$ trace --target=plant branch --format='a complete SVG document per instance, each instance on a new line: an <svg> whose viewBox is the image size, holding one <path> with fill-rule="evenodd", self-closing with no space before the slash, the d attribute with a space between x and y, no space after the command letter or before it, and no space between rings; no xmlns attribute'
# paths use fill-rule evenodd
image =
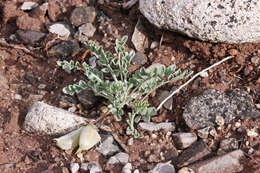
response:
<svg viewBox="0 0 260 173"><path fill-rule="evenodd" d="M185 83L182 85L177 89L171 93L168 97L164 99L156 109L157 111L161 108L163 104L175 94L179 92L180 90L186 86L191 82L197 77L203 73L220 64L224 62L225 61L229 60L229 59L233 58L233 56L229 56L216 63L205 69L201 71L196 74Z"/></svg>

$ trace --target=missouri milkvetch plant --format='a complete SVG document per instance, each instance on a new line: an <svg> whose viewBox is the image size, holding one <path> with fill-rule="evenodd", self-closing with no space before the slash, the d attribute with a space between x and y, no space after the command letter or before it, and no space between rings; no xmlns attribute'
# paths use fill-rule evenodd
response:
<svg viewBox="0 0 260 173"><path fill-rule="evenodd" d="M120 40L116 40L115 50L116 56L115 58L110 52L104 51L102 47L97 45L92 41L85 43L86 47L97 57L99 65L101 69L91 67L85 62L82 64L77 61L57 61L57 64L64 69L73 69L82 70L89 80L87 81L80 80L78 83L67 86L63 90L64 93L72 95L86 89L91 89L97 96L101 96L105 98L109 101L108 107L110 111L115 117L116 121L121 121L122 117L125 113L124 108L128 107L132 110L129 112L127 121L128 125L128 130L136 137L141 137L134 125L141 120L149 122L152 116L156 115L156 109L148 104L146 99L149 95L151 93L158 88L170 82L180 80L185 78L192 74L192 72L187 70L182 71L177 69L175 65L167 67L163 65L159 67L152 68L148 70L143 67L131 74L130 75L129 68L132 60L135 55L135 51L126 52L124 47L127 41L127 36L125 36Z"/></svg>

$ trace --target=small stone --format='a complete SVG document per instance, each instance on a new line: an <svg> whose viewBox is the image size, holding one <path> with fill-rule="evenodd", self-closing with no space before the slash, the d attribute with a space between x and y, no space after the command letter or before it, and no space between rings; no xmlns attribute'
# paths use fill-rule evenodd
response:
<svg viewBox="0 0 260 173"><path fill-rule="evenodd" d="M81 92L77 94L77 97L80 102L81 103L82 103L84 107L88 109L89 108L93 107L97 102L98 101L97 96L95 96L94 92L91 90L85 90L81 91Z"/></svg>
<svg viewBox="0 0 260 173"><path fill-rule="evenodd" d="M91 24L93 23L88 23L81 25L79 28L79 37L83 36L82 35L87 37L89 38L93 37L96 30L96 28Z"/></svg>
<svg viewBox="0 0 260 173"><path fill-rule="evenodd" d="M239 162L244 158L244 154L243 151L239 150L235 150L235 151L228 153L224 155L215 157L210 159L199 162L189 166L188 167L195 171L193 172L200 173L209 173L213 172L217 170L218 173L234 173L239 172L243 170L243 165Z"/></svg>
<svg viewBox="0 0 260 173"><path fill-rule="evenodd" d="M62 20L64 16L64 14L67 10L62 2L58 0L48 0L48 15L51 21L56 22L54 21Z"/></svg>
<svg viewBox="0 0 260 173"><path fill-rule="evenodd" d="M24 30L31 30L41 32L39 31L44 30L44 26L43 22L42 22L36 18L31 17L27 14L25 14L23 15L18 17L16 21L16 24L19 29Z"/></svg>
<svg viewBox="0 0 260 173"><path fill-rule="evenodd" d="M172 122L156 123L151 123L153 122L146 123L142 122L138 124L139 127L144 130L153 131L165 130L166 131L174 131L175 129L175 124Z"/></svg>
<svg viewBox="0 0 260 173"><path fill-rule="evenodd" d="M248 151L249 156L250 155L254 153L254 149L252 148L251 147Z"/></svg>
<svg viewBox="0 0 260 173"><path fill-rule="evenodd" d="M17 100L22 100L22 96L19 94L15 94L14 98Z"/></svg>
<svg viewBox="0 0 260 173"><path fill-rule="evenodd" d="M40 41L44 38L46 34L41 32L29 30L18 30L17 29L16 34L19 40L21 40L23 43L28 44L34 44Z"/></svg>
<svg viewBox="0 0 260 173"><path fill-rule="evenodd" d="M105 156L109 156L112 155L120 150L118 146L114 144L113 145L114 140L113 136L110 135L106 137L106 138L100 145L97 149L97 151L101 153Z"/></svg>
<svg viewBox="0 0 260 173"><path fill-rule="evenodd" d="M207 128L200 129L196 132L198 132L198 136L203 139L207 139L209 134L209 132L211 128L212 127L205 127Z"/></svg>
<svg viewBox="0 0 260 173"><path fill-rule="evenodd" d="M149 173L175 173L175 169L173 165L168 163L158 163L153 169L148 172Z"/></svg>
<svg viewBox="0 0 260 173"><path fill-rule="evenodd" d="M124 165L128 163L129 155L126 153L121 152L119 153L118 153L115 155L109 158L108 162L106 163L109 164L116 164L120 163Z"/></svg>
<svg viewBox="0 0 260 173"><path fill-rule="evenodd" d="M80 167L78 163L70 163L70 169L71 173L77 173L78 172Z"/></svg>
<svg viewBox="0 0 260 173"><path fill-rule="evenodd" d="M201 78L196 78L198 79L195 79L192 85L192 89L195 90L197 90L199 88L200 84Z"/></svg>
<svg viewBox="0 0 260 173"><path fill-rule="evenodd" d="M233 56L235 56L239 53L237 49L231 49L227 51L229 52L228 53Z"/></svg>
<svg viewBox="0 0 260 173"><path fill-rule="evenodd" d="M173 140L175 145L177 149L183 149L187 148L197 140L197 138L196 134L192 133L175 133L177 134L173 134Z"/></svg>
<svg viewBox="0 0 260 173"><path fill-rule="evenodd" d="M126 163L122 170L122 173L131 173L132 168L132 164L131 163L127 163L127 165Z"/></svg>
<svg viewBox="0 0 260 173"><path fill-rule="evenodd" d="M83 24L88 23L93 23L96 17L96 11L94 7L76 7L71 14L70 21L73 25L77 27Z"/></svg>
<svg viewBox="0 0 260 173"><path fill-rule="evenodd" d="M200 73L200 76L204 78L208 77L209 76L208 72L202 72L204 73Z"/></svg>
<svg viewBox="0 0 260 173"><path fill-rule="evenodd" d="M171 94L169 91L165 90L161 90L158 92L158 96L157 97L160 103L165 99ZM169 110L172 110L173 99L172 97L166 101L163 105L163 107Z"/></svg>
<svg viewBox="0 0 260 173"><path fill-rule="evenodd" d="M260 63L260 57L259 56L255 56L251 58L251 62L256 66L258 66Z"/></svg>
<svg viewBox="0 0 260 173"><path fill-rule="evenodd" d="M225 121L223 117L219 115L218 116L217 114L216 119L215 121L218 126L223 126L225 123Z"/></svg>
<svg viewBox="0 0 260 173"><path fill-rule="evenodd" d="M237 140L234 138L230 138L226 139L223 139L220 143L219 149L218 151L218 155L222 155L228 152L230 152L239 148L239 144L238 140Z"/></svg>
<svg viewBox="0 0 260 173"><path fill-rule="evenodd" d="M179 173L195 173L193 170L187 167L185 167L181 168L178 172Z"/></svg>
<svg viewBox="0 0 260 173"><path fill-rule="evenodd" d="M132 63L138 65L143 65L147 63L147 57L144 53L137 51L135 55L132 60Z"/></svg>
<svg viewBox="0 0 260 173"><path fill-rule="evenodd" d="M177 163L178 167L180 167L188 165L195 162L195 161L199 160L208 155L211 153L211 150L206 143L203 142L203 140L199 140L198 142L192 144L190 147L183 151L177 159Z"/></svg>
<svg viewBox="0 0 260 173"><path fill-rule="evenodd" d="M31 17L39 19L41 22L45 22L45 19L46 13L48 9L48 2L46 2L37 7L33 9L30 13L30 15Z"/></svg>
<svg viewBox="0 0 260 173"><path fill-rule="evenodd" d="M134 30L134 32L132 36L132 39L131 40L134 46L137 51L144 52L147 47L148 49L148 38L145 34L145 29L140 18L139 18Z"/></svg>
<svg viewBox="0 0 260 173"><path fill-rule="evenodd" d="M63 57L63 58L67 57L76 52L79 50L79 46L78 42L74 41L67 40L69 41L63 41L55 45L48 50L48 55L51 57Z"/></svg>
<svg viewBox="0 0 260 173"><path fill-rule="evenodd" d="M157 41L153 41L150 46L150 49L154 49L158 47L159 46L159 42Z"/></svg>
<svg viewBox="0 0 260 173"><path fill-rule="evenodd" d="M50 32L59 35L57 36L65 37L69 37L70 33L71 33L70 30L69 26L62 23L55 23L51 25L50 25L48 29L49 31Z"/></svg>
<svg viewBox="0 0 260 173"><path fill-rule="evenodd" d="M128 139L127 144L129 146L133 145L134 141L134 139L132 137Z"/></svg>
<svg viewBox="0 0 260 173"><path fill-rule="evenodd" d="M42 102L35 102L29 109L29 110L25 118L25 120L23 126L25 130L31 133L38 133L44 135L62 135L67 133L73 130L78 128L83 125L86 124L86 119L82 117L76 115L62 109L51 106Z"/></svg>
<svg viewBox="0 0 260 173"><path fill-rule="evenodd" d="M249 65L245 67L244 70L244 75L246 76L250 74L253 69L253 66Z"/></svg>
<svg viewBox="0 0 260 173"><path fill-rule="evenodd" d="M97 162L90 162L88 163L82 163L81 166L81 170L85 171L89 171L91 173L102 173L102 169L99 163Z"/></svg>
<svg viewBox="0 0 260 173"><path fill-rule="evenodd" d="M31 2L27 1L29 2L24 2L20 8L20 9L25 11L26 10L32 10L32 9L37 7L39 4L35 2Z"/></svg>
<svg viewBox="0 0 260 173"><path fill-rule="evenodd" d="M255 128L253 129L248 129L247 132L247 136L252 137L257 137L259 135L256 130Z"/></svg>
<svg viewBox="0 0 260 173"><path fill-rule="evenodd" d="M38 89L45 89L47 85L45 84L39 84L38 87Z"/></svg>

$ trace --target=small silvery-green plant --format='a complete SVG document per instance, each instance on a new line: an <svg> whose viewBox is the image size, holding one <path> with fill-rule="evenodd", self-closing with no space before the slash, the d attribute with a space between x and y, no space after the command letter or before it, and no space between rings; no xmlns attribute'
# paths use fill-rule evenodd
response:
<svg viewBox="0 0 260 173"><path fill-rule="evenodd" d="M64 93L72 95L86 89L92 89L96 96L101 96L105 98L109 101L108 107L110 111L115 117L117 121L121 120L124 113L124 108L127 107L131 109L131 112L129 112L127 121L128 125L128 130L136 137L142 137L135 128L134 124L142 120L146 122L149 122L152 116L156 115L156 109L148 104L146 100L150 93L162 86L170 82L179 80L187 77L193 72L186 70L183 71L177 70L175 64L167 67L163 65L159 67L150 69L141 68L131 75L129 69L132 60L135 55L135 51L126 52L124 47L127 40L127 36L125 36L120 40L116 40L115 52L117 56L113 57L111 53L103 50L102 46L98 46L92 41L85 43L86 47L97 57L98 63L101 67L101 70L91 67L85 62L82 64L76 61L57 61L57 64L64 69L73 69L82 70L89 80L85 81L82 80L77 83L68 86L63 89Z"/></svg>

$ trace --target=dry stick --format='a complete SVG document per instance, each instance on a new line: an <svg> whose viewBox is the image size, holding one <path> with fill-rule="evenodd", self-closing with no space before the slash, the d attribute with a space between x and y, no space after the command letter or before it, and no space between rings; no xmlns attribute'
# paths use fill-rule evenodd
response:
<svg viewBox="0 0 260 173"><path fill-rule="evenodd" d="M197 77L203 73L216 66L224 62L225 61L230 59L234 57L232 56L228 56L230 57L227 57L220 61L201 71L196 74L185 83L182 85L168 96L167 98L163 100L157 108L156 110L158 111L166 101L172 97L173 95L177 93L183 88L191 82Z"/></svg>

